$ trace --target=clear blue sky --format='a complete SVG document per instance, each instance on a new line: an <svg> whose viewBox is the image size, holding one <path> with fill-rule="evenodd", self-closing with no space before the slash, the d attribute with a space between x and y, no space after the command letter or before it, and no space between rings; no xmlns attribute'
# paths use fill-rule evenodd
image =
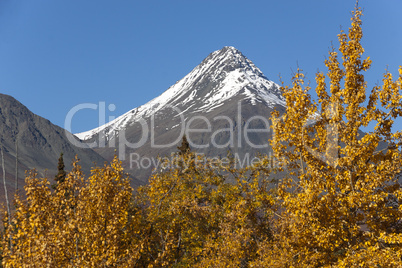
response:
<svg viewBox="0 0 402 268"><path fill-rule="evenodd" d="M255 63L267 77L278 83L280 73L285 83L289 82L291 71L296 69L298 64L306 72L309 79L314 81L314 74L318 69L325 71L323 63L332 41L337 46L337 36L341 26L347 31L351 11L355 4L354 0L301 0L275 1L268 0L254 1L234 0L130 1L34 0L36 1L0 0L0 92L12 95L35 113L63 127L65 117L70 109L81 102L116 104L116 110L107 115L118 116L156 97L189 72L211 52L227 45L234 46ZM396 76L398 66L402 64L402 0L360 0L360 6L364 8L363 27L364 35L363 44L366 50L366 56L371 56L374 67L365 75L370 87L381 80L386 67ZM73 132L80 132L98 126L96 111L88 111L77 114L73 122ZM402 129L402 122L398 122L398 129Z"/></svg>

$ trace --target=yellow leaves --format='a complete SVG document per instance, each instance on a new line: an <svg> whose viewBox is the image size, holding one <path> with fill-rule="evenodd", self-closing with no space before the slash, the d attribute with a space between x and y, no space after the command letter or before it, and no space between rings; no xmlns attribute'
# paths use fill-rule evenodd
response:
<svg viewBox="0 0 402 268"><path fill-rule="evenodd" d="M16 229L10 228L6 231L13 236L13 248L4 255L4 264L13 266L14 264L39 267L90 267L88 266L99 267L105 264L109 265L113 263L116 265L122 261L129 261L130 243L127 230L131 229L129 221L129 210L132 191L128 179L123 176L122 169L119 161L115 158L111 165L103 168L94 169L90 180L84 184L84 178L77 161L73 163L73 170L69 173L64 182L59 184L56 192L52 193L48 187L49 183L45 178L38 179L35 172L31 172L26 181L26 189L27 201L22 201L17 195L16 200L17 208L13 220Z"/></svg>
<svg viewBox="0 0 402 268"><path fill-rule="evenodd" d="M262 173L261 167L257 165L252 177L247 177L248 167L244 170L235 170L227 167L231 165L217 165L199 156L198 162L204 165L191 165L184 172L180 166L170 165L171 169L153 175L148 186L141 187L140 191L144 199L142 203L146 205L146 219L152 227L151 235L154 247L148 247L143 258L151 258L156 266L164 265L171 266L177 262L187 267L231 264L235 266L243 260L256 254L256 242L254 237L267 238L269 234L264 228L268 227L268 222L262 222L270 217L269 209L272 204L269 194L259 186L258 179ZM227 172L233 172L237 178L235 182L231 183L225 182L223 174ZM182 154L183 161L196 157L193 153Z"/></svg>
<svg viewBox="0 0 402 268"><path fill-rule="evenodd" d="M326 76L321 72L316 75L316 92L321 108L320 113L307 91L303 90L304 76L299 71L294 75L291 86L282 87L288 106L286 114L279 118L279 113L275 113L273 128L275 136L271 143L276 157L281 160L283 170L287 170L290 179L283 179L278 188L282 212L276 225L275 246L266 245L270 250L274 250L275 254L265 252L266 260L259 262L275 267L275 262L282 263L282 267L367 267L384 266L395 263L401 255L402 243L388 236L393 245L377 239L379 233L394 234L402 218L402 209L391 202L399 204L402 199L402 191L395 178L402 170L401 141L401 132L392 133L393 120L401 115L402 107L401 76L395 81L389 73L384 74L383 87L374 87L366 104L366 85L363 72L369 69L372 63L371 58L361 59L364 50L360 43L362 36L361 21L362 11L357 7L353 14L351 26L347 34L342 32L338 35L342 64L338 60L338 53L333 49L329 53L329 58L324 62L329 71ZM373 132L364 134L360 130L360 126L366 126L377 120L377 125ZM306 122L314 113L318 113L314 122L307 126ZM326 79L329 79L330 89L327 88ZM393 251L399 254L388 254ZM402 68L398 71L402 74Z"/></svg>
<svg viewBox="0 0 402 268"><path fill-rule="evenodd" d="M363 69L361 70L365 70L364 71L369 69L372 63L371 59L369 58L371 57L367 57L363 62L362 67L363 65Z"/></svg>
<svg viewBox="0 0 402 268"><path fill-rule="evenodd" d="M109 165L93 169L90 177L85 179L76 160L73 170L59 186L58 191L53 193L48 188L49 182L33 172L28 176L25 188L27 199L16 198L16 208L10 227L5 220L5 233L2 244L4 264L9 267L37 265L55 267L331 267L399 267L402 254L402 241L400 222L402 218L402 191L395 177L402 171L401 132L392 133L393 120L402 114L402 65L396 81L388 71L384 76L382 86L374 87L366 104L366 85L362 71L368 70L372 63L370 58L362 59L361 10L355 9L349 33L339 33L339 53L334 50L329 52L329 59L324 62L329 72L316 74L318 101L313 101L309 93L310 88L305 82L305 76L299 68L295 73L290 86L281 87L287 103L286 114L282 115L277 111L272 112L274 138L270 141L276 158L288 175L282 178L277 188L271 189L267 180L270 170L263 167L270 159L266 159L252 167L238 170L217 160L209 161L190 152L183 154L162 172L153 174L148 185L138 188L134 194L119 160L115 157ZM377 122L374 132L362 134L358 128ZM13 252L5 240L11 233L13 240Z"/></svg>

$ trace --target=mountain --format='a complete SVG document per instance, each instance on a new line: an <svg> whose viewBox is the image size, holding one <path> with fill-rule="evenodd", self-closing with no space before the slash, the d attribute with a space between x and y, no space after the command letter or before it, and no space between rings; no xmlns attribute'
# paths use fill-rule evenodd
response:
<svg viewBox="0 0 402 268"><path fill-rule="evenodd" d="M88 140L102 133L109 139L113 138L116 133L142 118L148 118L162 110L172 106L177 108L184 113L186 119L190 114L199 113L206 113L216 109L231 101L235 98L240 96L240 99L249 101L251 104L262 103L272 108L278 105L285 106L285 102L282 96L278 85L266 78L260 70L248 59L239 51L233 47L224 47L223 49L213 52L186 76L159 96L147 103L137 108L131 110L125 114L104 125L89 131L74 134L82 140Z"/></svg>
<svg viewBox="0 0 402 268"><path fill-rule="evenodd" d="M283 113L286 104L278 85L270 80L248 59L239 51L233 47L224 47L223 49L213 52L188 74L159 96L145 104L132 110L110 122L92 130L74 135L87 143L95 143L99 145L94 149L107 159L111 158L117 149L119 157L124 160L125 168L142 182L146 181L153 168L158 166L157 156L169 156L180 142L185 133L192 149L198 153L203 153L210 157L224 157L229 150L239 158L239 163L247 164L258 152L269 153L270 149L268 142L270 135L269 120L271 112L276 109Z"/></svg>
<svg viewBox="0 0 402 268"><path fill-rule="evenodd" d="M73 145L69 140L78 141L72 134L53 124L50 121L32 113L29 109L12 97L4 94L0 94L0 148L2 148L4 157L8 192L13 194L15 189L15 174L17 145L18 143L18 180L19 188L24 185L25 170L36 169L39 175L53 178L56 173L58 159L62 151L64 154L64 159L67 170L71 168L71 163L76 154L78 155L81 165L87 175L94 162L101 166L106 160L87 146L82 146L88 148L79 148Z"/></svg>

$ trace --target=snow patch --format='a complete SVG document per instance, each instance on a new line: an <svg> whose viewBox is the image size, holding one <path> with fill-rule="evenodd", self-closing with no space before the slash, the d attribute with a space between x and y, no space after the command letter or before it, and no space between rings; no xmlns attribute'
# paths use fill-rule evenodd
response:
<svg viewBox="0 0 402 268"><path fill-rule="evenodd" d="M205 60L182 79L178 81L159 96L145 104L128 112L108 123L92 130L75 134L80 140L86 140L90 139L99 133L104 132L107 139L112 139L121 130L137 123L142 119L148 118L152 115L165 108L180 107L185 108L178 114L183 114L187 112L207 113L223 105L227 101L240 94L254 105L258 102L266 105L270 107L277 105L286 106L285 101L279 91L279 86L266 78L260 70L249 60L233 47L226 47L221 50L216 51L210 54ZM197 88L204 79L217 84L202 99L196 97L199 93Z"/></svg>

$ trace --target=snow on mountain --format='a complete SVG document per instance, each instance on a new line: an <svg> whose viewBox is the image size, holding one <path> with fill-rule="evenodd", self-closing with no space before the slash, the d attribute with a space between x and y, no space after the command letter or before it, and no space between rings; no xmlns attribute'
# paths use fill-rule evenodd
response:
<svg viewBox="0 0 402 268"><path fill-rule="evenodd" d="M222 105L235 96L241 95L244 100L248 100L254 105L258 102L266 105L270 107L277 105L285 106L285 101L281 93L278 85L267 79L257 67L239 51L233 47L224 47L223 49L213 52L188 74L160 95L142 106L135 108L112 121L104 125L89 131L75 134L79 139L88 140L101 132L105 133L107 139L111 138L120 130L141 119L145 119L165 108L177 107L183 114L200 113L207 113Z"/></svg>

